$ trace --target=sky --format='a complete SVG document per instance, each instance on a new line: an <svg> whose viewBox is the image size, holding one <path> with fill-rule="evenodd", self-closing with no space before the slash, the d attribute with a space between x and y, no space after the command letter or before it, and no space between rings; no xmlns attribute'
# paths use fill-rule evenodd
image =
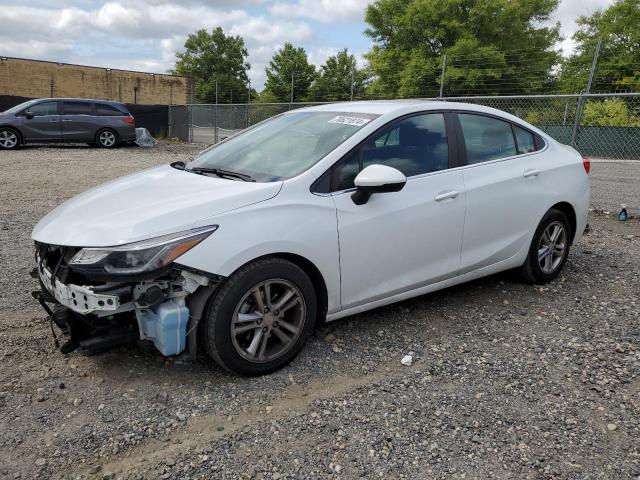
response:
<svg viewBox="0 0 640 480"><path fill-rule="evenodd" d="M78 0L28 0L12 1L0 0L0 55L160 73L167 72L174 64L175 54L183 45L188 34L200 28L211 29L219 25L229 34L242 36L249 51L250 79L253 87L261 91L265 80L265 69L274 52L286 42L305 47L311 62L319 66L331 55L344 48L355 54L362 65L364 54L370 49L371 41L363 32L367 26L363 20L365 8L372 0L118 0L100 1ZM579 15L590 14L598 8L606 8L614 0L562 0L552 20L561 22L565 40L561 46L566 55L574 45L570 38L575 30L575 20Z"/></svg>

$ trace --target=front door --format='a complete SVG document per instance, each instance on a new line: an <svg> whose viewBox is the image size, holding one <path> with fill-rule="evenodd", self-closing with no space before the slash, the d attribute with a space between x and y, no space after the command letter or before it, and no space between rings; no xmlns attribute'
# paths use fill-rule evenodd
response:
<svg viewBox="0 0 640 480"><path fill-rule="evenodd" d="M57 101L44 101L39 103L32 105L20 114L22 122L22 130L26 142L53 141L59 141L61 138L61 124ZM29 112L34 116L29 119L26 112Z"/></svg>
<svg viewBox="0 0 640 480"><path fill-rule="evenodd" d="M465 205L463 178L460 170L448 170L451 156L444 113L425 113L400 120L380 132L335 167L332 173L332 195L337 211L340 253L342 309L350 308L414 289L455 276L459 269ZM363 168L373 164L387 165L402 171L409 179L401 192L373 194L365 205L355 205L351 198L354 176Z"/></svg>

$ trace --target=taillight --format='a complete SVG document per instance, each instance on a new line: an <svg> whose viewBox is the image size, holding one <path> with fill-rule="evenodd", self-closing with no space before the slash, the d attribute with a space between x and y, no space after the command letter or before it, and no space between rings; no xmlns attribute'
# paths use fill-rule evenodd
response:
<svg viewBox="0 0 640 480"><path fill-rule="evenodd" d="M125 117L122 117L123 122L129 125L134 126L135 126L135 120L133 117L129 116Z"/></svg>
<svg viewBox="0 0 640 480"><path fill-rule="evenodd" d="M591 165L589 159L585 157L583 157L583 166L585 170L585 171L588 175L590 173Z"/></svg>

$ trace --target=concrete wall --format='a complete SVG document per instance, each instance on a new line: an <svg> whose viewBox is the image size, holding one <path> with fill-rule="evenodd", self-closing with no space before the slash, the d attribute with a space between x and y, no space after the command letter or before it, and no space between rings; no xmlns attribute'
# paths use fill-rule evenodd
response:
<svg viewBox="0 0 640 480"><path fill-rule="evenodd" d="M9 95L33 98L50 97L90 98L112 100L135 104L191 104L192 86L191 78L162 74L155 74L58 63L5 57L0 57L0 95Z"/></svg>

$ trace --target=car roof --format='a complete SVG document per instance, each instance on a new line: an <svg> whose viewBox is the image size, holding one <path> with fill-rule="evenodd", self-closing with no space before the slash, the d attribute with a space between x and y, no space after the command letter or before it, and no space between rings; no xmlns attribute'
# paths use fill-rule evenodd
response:
<svg viewBox="0 0 640 480"><path fill-rule="evenodd" d="M73 101L96 102L109 104L116 105L124 105L124 103L118 101L99 99L77 98L41 98L33 100L42 101Z"/></svg>
<svg viewBox="0 0 640 480"><path fill-rule="evenodd" d="M481 105L459 102L453 102L433 100L413 99L406 100L386 100L344 102L330 103L302 108L293 111L321 111L345 113L357 113L381 115L392 114L403 114L417 111L434 110L462 110L483 113L497 114L504 117L512 117L511 115L503 111Z"/></svg>

